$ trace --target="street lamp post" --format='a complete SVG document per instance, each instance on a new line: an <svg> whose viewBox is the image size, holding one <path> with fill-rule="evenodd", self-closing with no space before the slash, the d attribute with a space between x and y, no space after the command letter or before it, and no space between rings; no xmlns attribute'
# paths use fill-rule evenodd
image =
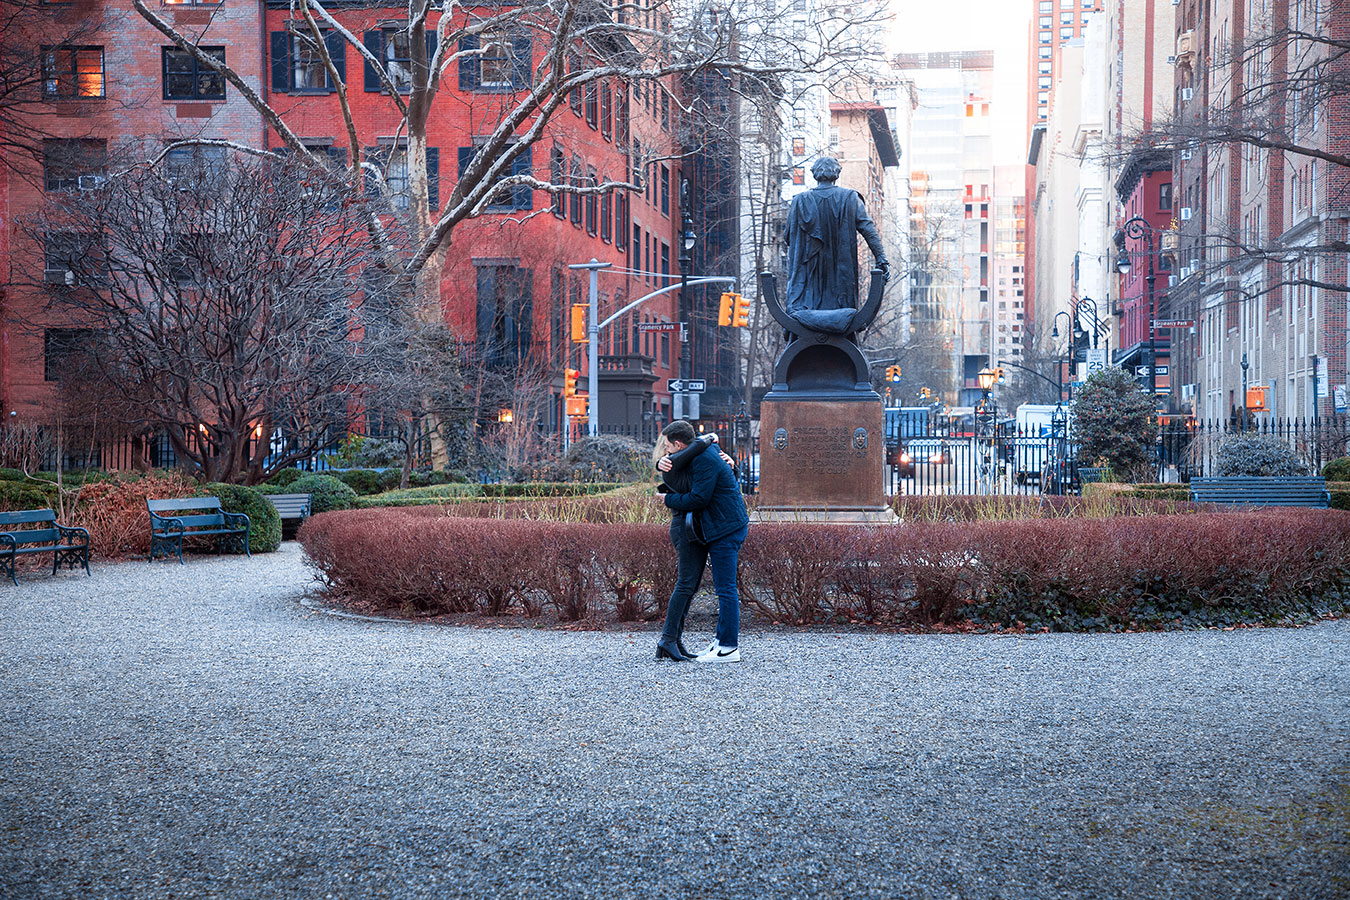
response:
<svg viewBox="0 0 1350 900"><path fill-rule="evenodd" d="M696 239L689 204L689 182L687 178L681 180L680 203L682 218L678 259L681 275L681 283L679 301L679 315L682 332L679 378L687 382L692 376L692 302L688 289L688 280L692 267L692 250ZM680 418L688 418L689 393L682 393L680 403Z"/></svg>
<svg viewBox="0 0 1350 900"><path fill-rule="evenodd" d="M1244 352L1241 359L1240 366L1242 371L1243 379L1242 395L1243 399L1242 410L1241 431L1245 432L1247 428L1248 418L1249 415L1247 393L1248 387L1248 370L1249 366L1248 355Z"/></svg>
<svg viewBox="0 0 1350 900"><path fill-rule="evenodd" d="M1149 389L1150 401L1156 405L1156 343L1155 272L1153 235L1156 230L1141 216L1134 216L1121 225L1124 236L1137 240L1143 237L1146 241L1148 267L1146 278L1147 301L1149 320L1148 365ZM1131 263L1127 252L1123 247L1118 257L1117 268L1121 274L1128 274L1131 268Z"/></svg>
<svg viewBox="0 0 1350 900"><path fill-rule="evenodd" d="M996 404L992 397L992 390L999 373L994 369L987 366L977 373L978 383L982 393L982 398L977 414L977 426L986 440L982 448L979 477L979 489L981 494L991 493L994 468L993 452L997 422Z"/></svg>
<svg viewBox="0 0 1350 900"><path fill-rule="evenodd" d="M1063 370L1072 345L1072 337L1070 337L1069 344L1064 355L1066 357L1063 361L1057 360L1057 381L1059 392L1057 396L1057 403L1062 402L1063 396ZM1071 336L1072 328L1072 318L1068 312L1060 311L1055 316L1052 328L1051 338L1056 341L1059 337L1058 318L1062 316L1069 320L1069 331Z"/></svg>
<svg viewBox="0 0 1350 900"><path fill-rule="evenodd" d="M1100 320L1098 307L1095 300L1089 297L1084 297L1072 302L1073 310L1076 315L1089 314L1092 325L1092 347L1097 348L1099 344L1098 338L1105 330Z"/></svg>

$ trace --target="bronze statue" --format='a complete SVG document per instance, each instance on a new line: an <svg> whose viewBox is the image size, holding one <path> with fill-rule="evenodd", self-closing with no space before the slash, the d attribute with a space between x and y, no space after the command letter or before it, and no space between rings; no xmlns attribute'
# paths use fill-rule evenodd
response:
<svg viewBox="0 0 1350 900"><path fill-rule="evenodd" d="M889 266L878 230L867 212L862 196L855 190L838 187L835 183L841 171L839 161L825 156L813 165L811 171L818 183L812 190L799 194L792 200L787 217L788 271L785 312L805 328L814 332L832 334L851 334L871 323L857 321L859 272L856 235L861 235L871 251L883 279L889 279Z"/></svg>

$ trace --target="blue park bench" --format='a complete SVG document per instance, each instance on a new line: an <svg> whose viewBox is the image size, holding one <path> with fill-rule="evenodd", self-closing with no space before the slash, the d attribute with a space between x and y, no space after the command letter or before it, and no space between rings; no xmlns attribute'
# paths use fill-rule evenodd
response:
<svg viewBox="0 0 1350 900"><path fill-rule="evenodd" d="M53 575L62 563L71 569L80 564L89 575L89 533L85 528L65 526L57 523L52 508L0 513L0 556L0 572L7 573L17 587L16 567L17 557L23 554L53 552Z"/></svg>
<svg viewBox="0 0 1350 900"><path fill-rule="evenodd" d="M1296 506L1322 508L1328 507L1329 497L1324 478L1289 476L1216 476L1192 479L1190 483L1192 501L1239 506Z"/></svg>
<svg viewBox="0 0 1350 900"><path fill-rule="evenodd" d="M175 499L147 500L151 526L151 540L150 561L160 554L177 556L181 565L183 539L189 537L216 536L218 553L229 543L241 549L250 557L249 546L250 520L246 514L223 512L219 498L211 496Z"/></svg>

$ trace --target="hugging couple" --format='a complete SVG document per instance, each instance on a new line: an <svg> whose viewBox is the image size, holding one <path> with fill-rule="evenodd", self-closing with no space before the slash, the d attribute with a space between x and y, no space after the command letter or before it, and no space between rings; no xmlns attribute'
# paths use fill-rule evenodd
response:
<svg viewBox="0 0 1350 900"><path fill-rule="evenodd" d="M734 461L717 447L715 434L697 435L689 421L678 420L663 428L652 458L662 480L657 488L671 512L670 538L678 557L677 582L669 601L663 631L655 652L658 660L713 662L741 662L738 643L739 611L736 576L739 549L747 536L749 517L734 471ZM719 604L718 624L714 640L702 652L693 653L682 642L685 618L693 597L710 563Z"/></svg>

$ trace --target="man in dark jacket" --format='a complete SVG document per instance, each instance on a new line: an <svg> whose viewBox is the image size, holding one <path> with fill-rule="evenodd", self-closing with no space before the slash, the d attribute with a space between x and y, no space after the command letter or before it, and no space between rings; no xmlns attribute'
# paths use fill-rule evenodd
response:
<svg viewBox="0 0 1350 900"><path fill-rule="evenodd" d="M715 639L706 651L696 657L701 662L739 662L739 605L736 575L738 552L748 533L749 517L734 473L718 452L707 450L709 444L694 439L693 427L687 422L679 421L662 430L673 452L689 448L691 455L676 453L681 467L687 467L687 479L677 477L666 480L688 490L670 490L664 494L665 505L677 514L671 528L671 536L678 555L677 585L671 596L670 611L679 610L679 620L698 587L706 567L710 564L719 601L718 625Z"/></svg>

